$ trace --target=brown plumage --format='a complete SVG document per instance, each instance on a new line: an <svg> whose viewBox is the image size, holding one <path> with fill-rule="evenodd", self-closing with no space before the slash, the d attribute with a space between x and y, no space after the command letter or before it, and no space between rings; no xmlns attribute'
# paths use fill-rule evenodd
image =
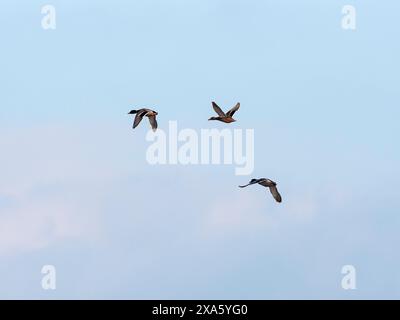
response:
<svg viewBox="0 0 400 320"><path fill-rule="evenodd" d="M218 115L218 117L212 117L208 120L215 120L220 121L226 123L231 123L236 121L237 120L233 119L233 116L240 107L240 103L238 103L230 110L226 113L224 113L220 107L214 102L212 102L213 107L215 111Z"/></svg>
<svg viewBox="0 0 400 320"><path fill-rule="evenodd" d="M268 187L272 195L277 202L280 203L282 202L282 198L277 188L277 183L269 179L261 178L263 179L252 179L249 183L249 184L243 186L239 186L240 188L244 188L250 185L257 184L261 185L265 187Z"/></svg>
<svg viewBox="0 0 400 320"><path fill-rule="evenodd" d="M158 126L157 122L156 117L159 114L155 111L150 109L142 108L143 109L136 110L132 110L127 114L136 114L133 125L133 129L134 129L139 125L143 118L145 116L149 118L149 121L153 131L156 131Z"/></svg>

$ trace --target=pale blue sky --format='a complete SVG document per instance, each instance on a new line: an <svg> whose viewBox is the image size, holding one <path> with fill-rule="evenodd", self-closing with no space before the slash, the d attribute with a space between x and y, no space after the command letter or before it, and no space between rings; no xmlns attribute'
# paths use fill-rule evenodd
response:
<svg viewBox="0 0 400 320"><path fill-rule="evenodd" d="M3 0L1 4L0 105L0 298L181 298L259 299L282 298L400 298L399 213L400 148L399 143L400 5L399 1L294 0L290 1L230 0L41 1ZM242 105L233 128L254 128L256 137L256 168L253 177L234 177L233 167L171 166L149 166L145 160L147 123L132 131L132 119L125 114L135 106L150 106L159 111L159 127L167 130L168 120L179 120L179 128L224 128L222 124L209 123L212 99L227 108L240 101ZM241 190L236 187L254 177L269 177L278 182L285 203L277 206L261 187ZM57 291L42 291L40 269L46 263L57 267ZM357 268L357 291L341 290L341 267L348 263ZM57 30L42 31L40 9L45 4L53 4L57 11ZM341 8L349 3L357 9L357 30L348 32L341 29Z"/></svg>

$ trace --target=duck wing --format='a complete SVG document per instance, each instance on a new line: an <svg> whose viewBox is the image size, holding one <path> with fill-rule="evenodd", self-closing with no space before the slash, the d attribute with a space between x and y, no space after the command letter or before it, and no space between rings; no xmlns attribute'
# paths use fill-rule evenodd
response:
<svg viewBox="0 0 400 320"><path fill-rule="evenodd" d="M232 117L233 117L234 114L238 111L240 107L240 103L237 103L231 110L227 112L227 116Z"/></svg>
<svg viewBox="0 0 400 320"><path fill-rule="evenodd" d="M241 186L238 187L243 188L250 186L251 184L249 182L249 184Z"/></svg>
<svg viewBox="0 0 400 320"><path fill-rule="evenodd" d="M259 183L256 181L252 182L251 180L247 185L239 186L240 188L244 188L249 186L252 185Z"/></svg>
<svg viewBox="0 0 400 320"><path fill-rule="evenodd" d="M271 193L275 200L279 203L283 202L282 201L282 198L276 186L272 186L270 187L269 188Z"/></svg>
<svg viewBox="0 0 400 320"><path fill-rule="evenodd" d="M138 111L135 117L134 121L133 128L136 128L140 123L145 115L148 111L146 109L142 109Z"/></svg>
<svg viewBox="0 0 400 320"><path fill-rule="evenodd" d="M276 183L271 180L263 178L264 179L261 179L257 182L261 185L265 187L270 187L276 185Z"/></svg>
<svg viewBox="0 0 400 320"><path fill-rule="evenodd" d="M218 105L214 102L212 102L213 107L215 112L221 117L226 117L226 115Z"/></svg>
<svg viewBox="0 0 400 320"><path fill-rule="evenodd" d="M157 119L156 121L156 116L149 116L149 121L153 131L156 131L158 126Z"/></svg>

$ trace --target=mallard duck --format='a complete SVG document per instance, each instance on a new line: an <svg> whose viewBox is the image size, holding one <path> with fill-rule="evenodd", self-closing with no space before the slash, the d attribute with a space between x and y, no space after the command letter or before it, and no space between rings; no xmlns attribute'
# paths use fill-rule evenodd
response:
<svg viewBox="0 0 400 320"><path fill-rule="evenodd" d="M132 110L127 114L136 114L133 125L133 129L134 129L139 125L143 118L145 116L149 118L149 121L153 131L156 131L158 126L157 122L156 117L158 114L157 112L150 109L142 108L143 109L136 110Z"/></svg>
<svg viewBox="0 0 400 320"><path fill-rule="evenodd" d="M267 187L269 188L272 195L277 202L280 203L282 202L282 198L278 191L277 187L277 183L269 179L261 178L263 179L252 179L248 184L243 186L239 186L240 188L244 188L251 185L255 184L259 184L265 187Z"/></svg>
<svg viewBox="0 0 400 320"><path fill-rule="evenodd" d="M208 120L215 120L220 121L226 123L231 123L236 121L237 120L233 119L233 116L235 113L240 107L240 103L238 103L230 110L225 114L219 106L214 102L212 102L213 107L215 111L218 115L218 117L212 117Z"/></svg>

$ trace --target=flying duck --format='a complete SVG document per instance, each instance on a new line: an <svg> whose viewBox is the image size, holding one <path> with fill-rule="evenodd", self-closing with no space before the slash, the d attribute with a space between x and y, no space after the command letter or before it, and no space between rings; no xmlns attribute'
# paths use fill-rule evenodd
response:
<svg viewBox="0 0 400 320"><path fill-rule="evenodd" d="M265 187L267 187L269 188L272 195L277 202L280 203L282 202L282 198L278 191L277 187L277 183L269 179L261 178L263 179L252 179L249 183L249 184L243 186L239 186L240 188L244 188L250 185L257 184L259 184Z"/></svg>
<svg viewBox="0 0 400 320"><path fill-rule="evenodd" d="M145 115L146 116L149 118L149 121L153 131L156 131L158 126L157 122L156 117L158 114L157 112L149 109L143 108L142 109L136 110L132 110L127 114L136 114L133 125L133 129L134 129L139 125Z"/></svg>
<svg viewBox="0 0 400 320"><path fill-rule="evenodd" d="M215 111L218 115L218 117L212 117L208 120L215 120L220 121L226 123L231 123L236 121L236 120L232 118L235 113L240 107L240 103L238 103L230 110L225 114L219 106L214 102L212 102L213 107Z"/></svg>

